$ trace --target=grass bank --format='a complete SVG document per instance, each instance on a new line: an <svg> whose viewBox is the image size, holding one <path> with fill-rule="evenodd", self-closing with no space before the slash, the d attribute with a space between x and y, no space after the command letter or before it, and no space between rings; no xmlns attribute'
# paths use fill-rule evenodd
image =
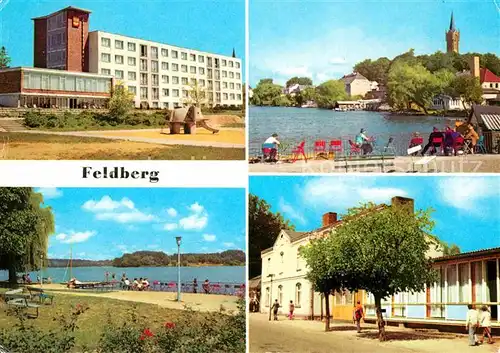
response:
<svg viewBox="0 0 500 353"><path fill-rule="evenodd" d="M245 160L245 149L231 148L202 147L183 145L163 145L151 143L134 142L122 140L114 140L102 138L67 136L28 133L0 133L0 155L3 159L24 160L146 160L239 160ZM2 155L2 143L6 144Z"/></svg>

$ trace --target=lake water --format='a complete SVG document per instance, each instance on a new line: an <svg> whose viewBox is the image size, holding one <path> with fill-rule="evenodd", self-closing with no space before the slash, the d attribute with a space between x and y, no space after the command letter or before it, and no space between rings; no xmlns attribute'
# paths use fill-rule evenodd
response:
<svg viewBox="0 0 500 353"><path fill-rule="evenodd" d="M390 136L394 138L398 154L405 154L412 133L418 131L426 140L433 127L443 128L447 125L452 125L456 118L410 116L397 116L379 112L361 111L338 112L331 110L307 108L259 107L249 107L249 128L250 156L260 154L261 146L265 139L275 132L279 134L279 139L294 144L306 139L306 147L312 148L315 140L327 140L344 137L352 138L359 133L361 128L365 128L368 136L376 136L380 143L385 144Z"/></svg>
<svg viewBox="0 0 500 353"><path fill-rule="evenodd" d="M148 277L149 282L157 281L164 282L177 281L177 267L136 267L132 268L102 267L76 267L72 269L72 276L83 282L100 281L105 281L105 273L110 272L109 279L111 281L111 274L114 272L118 281L124 272L129 279L144 277ZM181 267L181 281L192 281L195 277L199 283L207 279L211 282L225 282L241 284L245 283L245 266L208 266L204 267ZM47 268L43 270L43 278L51 277L53 283L67 282L69 278L69 270L66 268ZM0 281L8 280L8 271L0 271ZM30 277L35 282L39 272L31 272Z"/></svg>

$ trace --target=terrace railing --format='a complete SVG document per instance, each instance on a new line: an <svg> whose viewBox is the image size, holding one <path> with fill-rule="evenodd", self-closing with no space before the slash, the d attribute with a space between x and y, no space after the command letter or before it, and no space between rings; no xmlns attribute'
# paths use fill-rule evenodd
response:
<svg viewBox="0 0 500 353"><path fill-rule="evenodd" d="M245 285L241 283L227 282L212 282L207 285L203 283L198 283L195 285L191 282L181 282L181 292L186 293L216 294L223 295L244 295L245 291ZM155 280L151 282L148 290L152 291L173 292L177 292L177 282L175 281L162 282ZM118 283L118 288L124 289L121 283ZM130 290L134 290L132 287Z"/></svg>

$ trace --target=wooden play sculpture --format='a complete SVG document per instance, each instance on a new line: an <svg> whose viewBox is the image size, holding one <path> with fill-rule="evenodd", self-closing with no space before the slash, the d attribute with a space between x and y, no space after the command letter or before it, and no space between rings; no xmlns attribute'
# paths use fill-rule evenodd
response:
<svg viewBox="0 0 500 353"><path fill-rule="evenodd" d="M180 134L181 130L181 127L183 127L184 134L196 134L196 127L204 128L210 131L215 134L220 131L211 127L207 124L208 118L204 118L199 107L191 106L189 108L185 107L172 110L170 112L166 122L170 129L170 134Z"/></svg>

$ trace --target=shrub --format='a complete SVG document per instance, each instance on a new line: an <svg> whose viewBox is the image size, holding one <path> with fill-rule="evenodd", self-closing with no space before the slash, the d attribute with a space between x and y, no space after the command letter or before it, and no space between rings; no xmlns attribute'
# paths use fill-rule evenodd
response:
<svg viewBox="0 0 500 353"><path fill-rule="evenodd" d="M28 112L24 114L24 125L31 128L36 128L41 127L44 125L45 121L45 117L42 116L38 113L32 112Z"/></svg>

